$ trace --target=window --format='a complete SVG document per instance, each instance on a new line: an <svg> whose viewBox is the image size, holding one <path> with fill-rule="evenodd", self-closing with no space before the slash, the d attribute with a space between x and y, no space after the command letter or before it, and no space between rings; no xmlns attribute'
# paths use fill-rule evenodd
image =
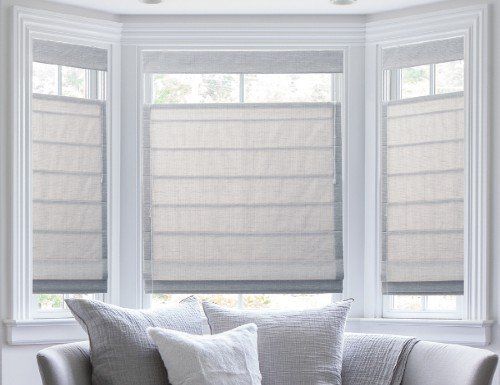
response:
<svg viewBox="0 0 500 385"><path fill-rule="evenodd" d="M31 312L34 317L63 317L69 315L63 300L71 296L101 298L107 291L107 230L106 91L106 78L107 52L100 49L34 39L33 47L31 111L32 229L33 297ZM76 62L75 53L83 50L88 62Z"/></svg>
<svg viewBox="0 0 500 385"><path fill-rule="evenodd" d="M388 49L385 55L386 100L383 105L382 154L382 277L384 296L384 316L404 318L462 318L462 298L464 283L464 160L465 152L464 139L465 131L464 126L465 108L463 95L464 81L463 39L457 38L448 40L418 44L411 47L418 55L407 50L409 46ZM419 61L431 63L412 66L405 65ZM439 51L431 52L431 47L438 47Z"/></svg>
<svg viewBox="0 0 500 385"><path fill-rule="evenodd" d="M150 52L144 53L145 90L144 151L144 282L153 306L169 303L191 293L227 306L251 308L275 308L323 305L332 301L332 294L342 291L342 145L339 98L342 93L341 52L234 52L231 64L221 52ZM195 68L177 67L184 55L193 55L189 60ZM294 67L288 71L274 62L284 62L288 54ZM316 58L320 61L321 68L307 66ZM306 64L295 61L297 57L305 58Z"/></svg>

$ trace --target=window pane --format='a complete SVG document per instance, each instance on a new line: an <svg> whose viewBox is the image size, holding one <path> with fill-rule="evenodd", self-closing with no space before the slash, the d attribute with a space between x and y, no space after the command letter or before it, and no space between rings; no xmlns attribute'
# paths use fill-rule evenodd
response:
<svg viewBox="0 0 500 385"><path fill-rule="evenodd" d="M222 306L229 307L236 307L238 304L238 294L196 294L197 299L201 302L202 301L209 301ZM152 295L152 301L151 305L153 308L161 306L170 306L175 304L190 296L190 294L164 294L156 293Z"/></svg>
<svg viewBox="0 0 500 385"><path fill-rule="evenodd" d="M63 310L68 308L63 300L70 298L95 299L96 299L96 295L92 294L36 294L35 296L37 305L37 309L43 311L48 311Z"/></svg>
<svg viewBox="0 0 500 385"><path fill-rule="evenodd" d="M464 61L462 60L449 62L436 64L436 93L439 94L457 92L464 91Z"/></svg>
<svg viewBox="0 0 500 385"><path fill-rule="evenodd" d="M398 311L423 311L423 305L422 296L414 296L398 295L394 295L393 298L392 309Z"/></svg>
<svg viewBox="0 0 500 385"><path fill-rule="evenodd" d="M422 96L429 95L430 91L430 65L424 65L415 67L405 68L401 70L401 82L402 98L410 98Z"/></svg>
<svg viewBox="0 0 500 385"><path fill-rule="evenodd" d="M332 79L331 74L250 74L244 76L245 96L245 102L253 103L268 102L327 102L332 100Z"/></svg>
<svg viewBox="0 0 500 385"><path fill-rule="evenodd" d="M452 312L457 310L457 301L458 297L450 295L432 295L427 297L427 302L426 311L445 311Z"/></svg>
<svg viewBox="0 0 500 385"><path fill-rule="evenodd" d="M332 302L332 294L244 294L243 299L244 307L251 309L262 309L266 308L271 309L292 309L313 308L325 306Z"/></svg>
<svg viewBox="0 0 500 385"><path fill-rule="evenodd" d="M179 103L230 103L239 101L239 75L223 74L152 74L152 101L156 104Z"/></svg>
<svg viewBox="0 0 500 385"><path fill-rule="evenodd" d="M61 76L62 80L62 95L65 96L83 98L85 97L85 70L83 69L63 66L61 70L62 72Z"/></svg>
<svg viewBox="0 0 500 385"><path fill-rule="evenodd" d="M34 62L32 64L32 83L33 93L48 94L53 95L57 95L58 91L58 66L54 65Z"/></svg>

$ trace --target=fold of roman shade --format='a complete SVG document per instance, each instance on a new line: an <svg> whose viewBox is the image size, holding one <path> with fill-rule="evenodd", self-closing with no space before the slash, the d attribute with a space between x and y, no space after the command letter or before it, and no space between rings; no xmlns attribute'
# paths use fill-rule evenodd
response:
<svg viewBox="0 0 500 385"><path fill-rule="evenodd" d="M387 48L382 51L382 64L384 70L404 68L418 66L428 64L434 64L452 61L461 60L464 58L464 37L457 37L448 39L405 45L395 47Z"/></svg>
<svg viewBox="0 0 500 385"><path fill-rule="evenodd" d="M191 74L214 74L218 73L231 74L254 74L258 73L269 74L278 73L282 74L291 73L343 73L343 51L319 50L317 51L143 51L143 72L148 73Z"/></svg>
<svg viewBox="0 0 500 385"><path fill-rule="evenodd" d="M191 104L147 105L144 110L144 272L147 291L165 293L228 293L341 292L343 276L342 213L342 146L340 105L332 103L309 103L221 104Z"/></svg>
<svg viewBox="0 0 500 385"><path fill-rule="evenodd" d="M458 295L463 294L464 260L464 116L464 96L461 92L388 102L383 105L383 124L381 132L382 198L382 275L383 293L390 294L423 295L427 294Z"/></svg>
<svg viewBox="0 0 500 385"><path fill-rule="evenodd" d="M106 132L105 101L34 94L32 98L31 134L32 138L32 173L33 281L33 293L103 293L107 291L107 253L106 174Z"/></svg>
<svg viewBox="0 0 500 385"><path fill-rule="evenodd" d="M107 50L89 46L77 45L46 40L33 39L32 53L34 62L80 68L94 70L106 71L108 58L107 55Z"/></svg>

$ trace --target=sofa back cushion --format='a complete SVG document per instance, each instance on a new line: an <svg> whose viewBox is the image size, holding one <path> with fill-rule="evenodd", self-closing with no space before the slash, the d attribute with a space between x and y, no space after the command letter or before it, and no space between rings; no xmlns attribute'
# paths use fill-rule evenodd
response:
<svg viewBox="0 0 500 385"><path fill-rule="evenodd" d="M167 373L157 348L146 332L149 327L160 327L184 332L192 334L202 334L203 324L199 303L193 296L181 302L177 307L145 311L128 309L106 304L98 301L79 299L69 299L65 301L78 322L88 333L90 344L90 357L92 365L92 385L163 385L168 384Z"/></svg>

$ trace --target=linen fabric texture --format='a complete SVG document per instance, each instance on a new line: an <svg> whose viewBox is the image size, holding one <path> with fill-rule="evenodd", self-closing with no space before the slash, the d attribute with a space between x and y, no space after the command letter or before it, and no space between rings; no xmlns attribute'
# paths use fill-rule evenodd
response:
<svg viewBox="0 0 500 385"><path fill-rule="evenodd" d="M313 309L292 311L260 310L256 311L227 309L208 302L203 302L203 306L212 334L218 334L248 323L255 323L258 328L258 342L259 360L262 377L262 385L341 385L342 354L345 323L350 307L351 301L341 301L319 309Z"/></svg>
<svg viewBox="0 0 500 385"><path fill-rule="evenodd" d="M148 333L157 346L167 370L169 380L172 385L261 385L261 375L259 368L257 341L257 326L253 324L247 324L217 335L207 335L199 336L177 331L160 328L149 328Z"/></svg>
<svg viewBox="0 0 500 385"><path fill-rule="evenodd" d="M90 357L92 365L92 385L163 385L168 384L167 373L159 352L147 333L148 327L161 327L198 335L203 333L203 323L199 303L194 297L189 297L174 307L168 307L152 310L137 310L127 309L92 300L80 299L67 299L66 302L76 319L89 335L91 353Z"/></svg>
<svg viewBox="0 0 500 385"><path fill-rule="evenodd" d="M345 333L344 338L343 364L342 367L342 385L401 385L404 373L409 355L418 340L412 337L392 335L362 334L360 333Z"/></svg>

